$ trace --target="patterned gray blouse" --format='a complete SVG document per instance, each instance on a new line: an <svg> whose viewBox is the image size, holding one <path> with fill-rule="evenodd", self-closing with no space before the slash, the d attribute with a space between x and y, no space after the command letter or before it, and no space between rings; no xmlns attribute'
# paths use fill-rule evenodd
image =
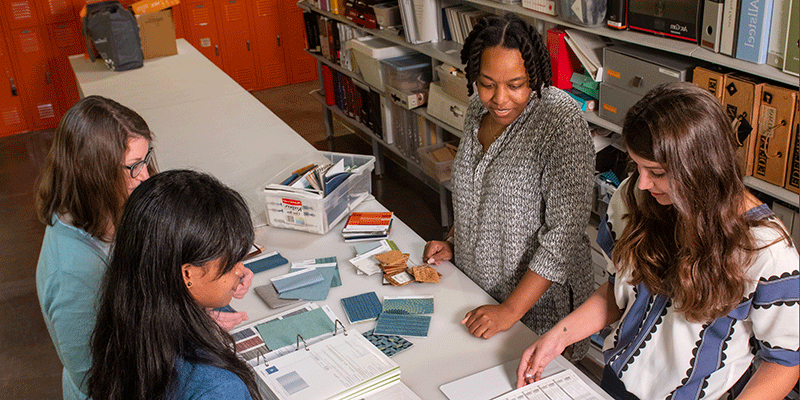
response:
<svg viewBox="0 0 800 400"><path fill-rule="evenodd" d="M455 262L461 270L499 302L507 298L528 269L554 283L521 320L540 336L587 299L592 291L592 276L589 243L585 230L589 219L593 186L594 149L588 126L576 104L567 94L554 87L543 88L541 100L533 92L524 112L494 141L485 154L477 136L481 118L487 111L477 95L472 96L467 112L464 133L454 162L452 179L455 228ZM586 347L583 343L572 351L582 358Z"/></svg>

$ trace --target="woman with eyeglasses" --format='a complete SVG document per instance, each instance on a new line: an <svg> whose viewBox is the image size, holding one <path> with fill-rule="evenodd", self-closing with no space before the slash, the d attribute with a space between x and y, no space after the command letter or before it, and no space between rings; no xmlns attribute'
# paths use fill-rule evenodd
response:
<svg viewBox="0 0 800 400"><path fill-rule="evenodd" d="M37 291L45 322L63 366L62 385L64 399L87 399L85 378L91 364L90 337L96 318L96 304L102 276L105 271L109 252L125 201L134 189L156 171L151 144L153 136L144 119L134 111L112 100L97 96L89 96L80 100L65 113L54 133L53 142L44 164L35 197L37 214L46 227L36 271ZM224 313L225 318L215 318L225 328L230 328L247 318L244 313ZM244 279L234 295L240 299L249 287L252 277L251 271Z"/></svg>

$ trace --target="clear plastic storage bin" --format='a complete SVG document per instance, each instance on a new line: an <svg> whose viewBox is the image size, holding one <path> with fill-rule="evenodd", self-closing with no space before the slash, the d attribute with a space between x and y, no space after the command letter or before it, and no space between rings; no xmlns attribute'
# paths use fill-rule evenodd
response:
<svg viewBox="0 0 800 400"><path fill-rule="evenodd" d="M381 65L386 85L391 86L395 88L408 93L422 91L426 90L432 80L432 69L430 57L420 53L415 54L381 60Z"/></svg>
<svg viewBox="0 0 800 400"><path fill-rule="evenodd" d="M435 179L439 182L445 182L451 179L453 160L437 162L430 153L445 146L445 143L439 143L428 146L424 146L417 149L421 160L422 169L425 174ZM457 145L455 142L447 142L450 144Z"/></svg>
<svg viewBox="0 0 800 400"><path fill-rule="evenodd" d="M348 215L359 204L371 194L371 177L375 162L375 156L326 152L313 152L308 156L298 160L268 181L260 197L265 203L268 224L275 227L299 230L323 235ZM312 163L328 162L335 163L343 159L345 167L357 166L353 173L329 194L325 196L300 189L293 188L279 184L295 170Z"/></svg>
<svg viewBox="0 0 800 400"><path fill-rule="evenodd" d="M381 92L386 92L385 81L381 66L381 59L393 58L414 53L414 51L404 47L373 36L367 36L350 40L346 42L346 48L352 50L351 55L354 57L363 77L366 82L377 89Z"/></svg>

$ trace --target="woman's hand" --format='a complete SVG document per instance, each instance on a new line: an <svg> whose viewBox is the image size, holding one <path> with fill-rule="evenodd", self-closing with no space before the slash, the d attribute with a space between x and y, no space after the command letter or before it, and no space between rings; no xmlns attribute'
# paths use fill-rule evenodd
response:
<svg viewBox="0 0 800 400"><path fill-rule="evenodd" d="M234 291L233 296L238 299L242 299L249 289L250 285L251 286L254 274L249 268L245 267L244 272L240 280L239 284Z"/></svg>
<svg viewBox="0 0 800 400"><path fill-rule="evenodd" d="M427 242L424 250L423 257L426 263L438 265L443 261L448 261L453 259L453 249L451 243L446 241L430 241Z"/></svg>
<svg viewBox="0 0 800 400"><path fill-rule="evenodd" d="M212 308L207 308L206 311L217 324L225 331L229 331L237 325L242 322L248 320L247 312L224 312L216 311Z"/></svg>
<svg viewBox="0 0 800 400"><path fill-rule="evenodd" d="M524 351L519 365L517 371L517 388L521 387L539 380L541 377L545 367L555 358L562 353L568 344L563 340L566 329L557 324L555 327L541 336L530 346Z"/></svg>
<svg viewBox="0 0 800 400"><path fill-rule="evenodd" d="M467 313L462 322L473 336L485 339L488 339L498 333L510 329L519 319L515 315L512 310L502 304L498 305L483 305Z"/></svg>

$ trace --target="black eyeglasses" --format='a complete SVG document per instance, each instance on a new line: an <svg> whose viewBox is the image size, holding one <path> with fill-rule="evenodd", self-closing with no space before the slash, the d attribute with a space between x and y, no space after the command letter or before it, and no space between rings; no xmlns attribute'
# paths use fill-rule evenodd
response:
<svg viewBox="0 0 800 400"><path fill-rule="evenodd" d="M147 166L151 159L153 149L154 148L150 147L147 152L145 158L142 160L137 162L130 166L125 165L124 167L129 170L131 178L134 179L141 173L145 166Z"/></svg>

